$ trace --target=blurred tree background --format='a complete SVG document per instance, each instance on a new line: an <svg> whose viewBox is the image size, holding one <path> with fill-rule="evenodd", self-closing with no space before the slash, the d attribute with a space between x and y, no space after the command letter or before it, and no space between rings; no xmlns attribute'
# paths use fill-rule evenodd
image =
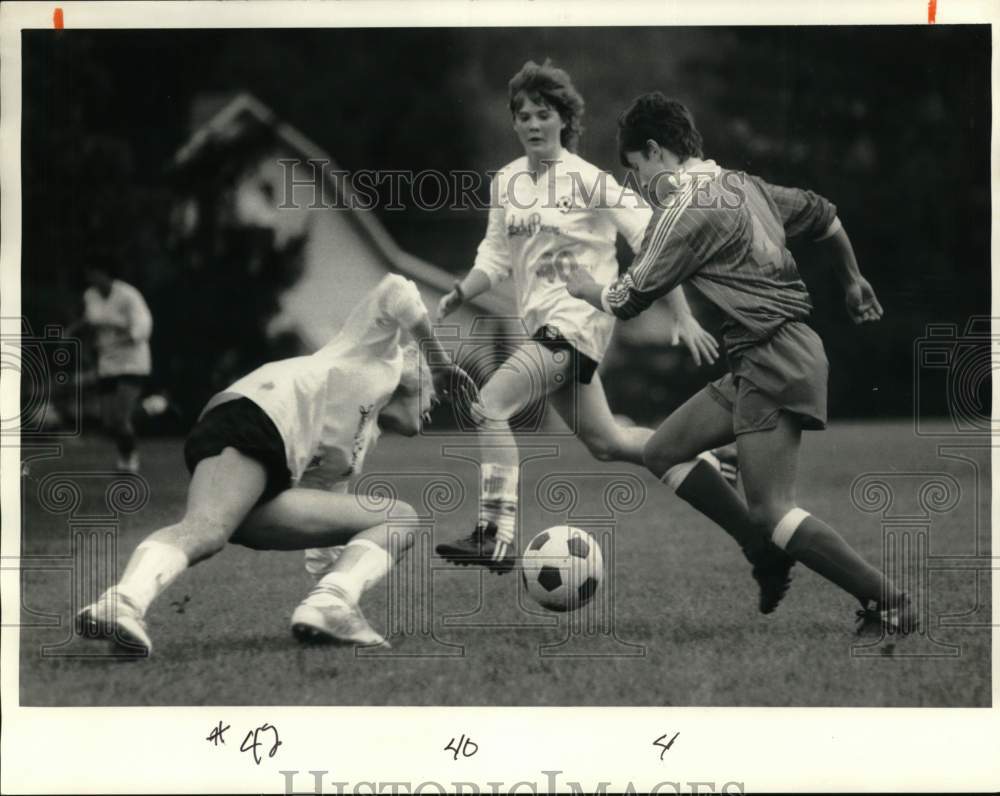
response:
<svg viewBox="0 0 1000 796"><path fill-rule="evenodd" d="M551 58L569 71L588 104L580 155L622 176L614 141L616 116L635 95L658 88L690 105L704 134L707 156L775 182L813 189L833 200L887 312L881 325L852 328L820 247L807 245L793 249L817 305L813 323L826 342L832 366L831 415L912 415L914 345L929 323L956 323L989 311L990 277L990 34L986 26L883 27L279 30L25 31L23 41L23 150L22 309L33 327L70 320L78 313L84 264L109 259L146 294L156 318L154 361L161 386L201 379L223 357L238 371L288 351L289 341L270 341L262 334L278 290L295 276L294 256L276 257L267 240L232 242L212 266L177 245L171 230L172 178L167 165L199 119L204 97L249 91L327 150L348 170L496 169L519 155L506 104L506 82L525 60ZM470 267L486 222L483 210L422 211L412 206L379 214L404 250L457 273ZM944 394L934 394L930 410L945 413ZM227 230L220 220L216 236L224 243ZM616 396L626 402L630 393L623 385Z"/></svg>

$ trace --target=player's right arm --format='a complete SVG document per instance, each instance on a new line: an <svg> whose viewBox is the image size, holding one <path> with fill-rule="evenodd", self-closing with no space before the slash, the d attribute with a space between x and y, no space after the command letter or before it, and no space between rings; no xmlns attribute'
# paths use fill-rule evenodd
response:
<svg viewBox="0 0 1000 796"><path fill-rule="evenodd" d="M486 233L478 248L474 266L465 278L455 282L454 288L441 299L438 306L437 320L442 320L464 303L487 291L508 277L511 271L511 256L506 231L506 214L503 206L495 201L489 211ZM498 196L495 186L490 195Z"/></svg>

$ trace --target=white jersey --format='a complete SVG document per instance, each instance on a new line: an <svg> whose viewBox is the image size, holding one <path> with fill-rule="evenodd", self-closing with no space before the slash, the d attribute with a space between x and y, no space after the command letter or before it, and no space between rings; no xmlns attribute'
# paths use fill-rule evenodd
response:
<svg viewBox="0 0 1000 796"><path fill-rule="evenodd" d="M647 204L631 190L623 189L612 176L564 149L536 183L529 172L528 157L522 157L505 166L494 177L486 237L479 246L474 267L488 277L492 287L509 276L513 280L518 311L532 334L547 323L553 325L582 353L600 362L610 341L614 318L569 295L565 287L565 274L573 262L583 267L602 285L619 277L615 244L618 231L637 252L652 214Z"/></svg>
<svg viewBox="0 0 1000 796"><path fill-rule="evenodd" d="M211 399L203 413L228 400L245 397L257 404L272 419L284 442L287 464L294 483L298 483L307 469L320 472L319 480L330 488L361 471L366 454L380 434L376 419L399 385L403 367L402 332L409 329L427 312L414 282L397 275L387 275L348 317L341 331L322 348L312 354L274 362L262 366Z"/></svg>
<svg viewBox="0 0 1000 796"><path fill-rule="evenodd" d="M95 338L98 357L97 370L99 377L109 377L121 375L148 375L151 370L151 356L148 341L152 332L152 316L140 292L134 287L120 280L112 280L110 293L106 298L93 286L84 292L84 318L95 330Z"/></svg>

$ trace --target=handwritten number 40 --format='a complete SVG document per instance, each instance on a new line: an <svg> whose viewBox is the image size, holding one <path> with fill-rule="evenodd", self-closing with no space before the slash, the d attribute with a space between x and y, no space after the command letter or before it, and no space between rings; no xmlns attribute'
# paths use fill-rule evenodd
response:
<svg viewBox="0 0 1000 796"><path fill-rule="evenodd" d="M472 757L478 750L478 745L463 734L459 738L457 744L455 738L451 739L444 749L446 751L453 751L453 760L457 760L460 753L464 757Z"/></svg>

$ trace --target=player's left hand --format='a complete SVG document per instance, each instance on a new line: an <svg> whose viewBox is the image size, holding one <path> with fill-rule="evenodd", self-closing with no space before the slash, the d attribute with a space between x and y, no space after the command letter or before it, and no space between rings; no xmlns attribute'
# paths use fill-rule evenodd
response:
<svg viewBox="0 0 1000 796"><path fill-rule="evenodd" d="M589 290L596 286L596 281L588 270L576 263L569 266L566 282L566 287L571 296L580 299L585 299Z"/></svg>
<svg viewBox="0 0 1000 796"><path fill-rule="evenodd" d="M848 313L855 324L859 324L867 322L875 322L881 319L884 312L870 283L864 277L860 277L847 286L845 299Z"/></svg>
<svg viewBox="0 0 1000 796"><path fill-rule="evenodd" d="M470 404L480 401L478 388L473 379L460 367L454 364L450 364L445 366L433 369L432 377L436 393L443 399L451 402L460 401Z"/></svg>
<svg viewBox="0 0 1000 796"><path fill-rule="evenodd" d="M712 335L703 329L693 315L688 314L676 319L672 331L672 345L679 345L682 341L688 349L697 367L703 364L713 364L718 358L718 343Z"/></svg>

